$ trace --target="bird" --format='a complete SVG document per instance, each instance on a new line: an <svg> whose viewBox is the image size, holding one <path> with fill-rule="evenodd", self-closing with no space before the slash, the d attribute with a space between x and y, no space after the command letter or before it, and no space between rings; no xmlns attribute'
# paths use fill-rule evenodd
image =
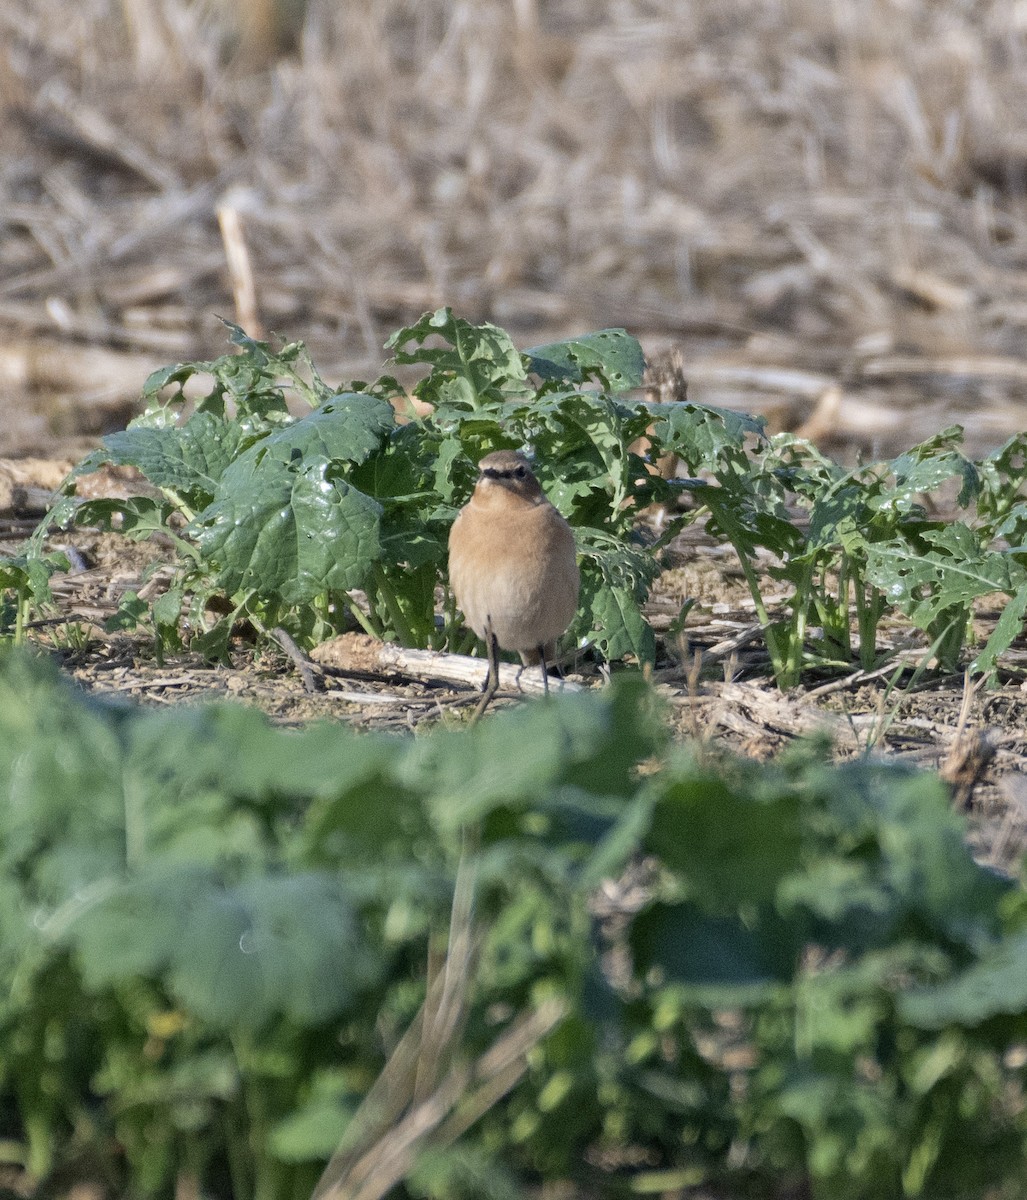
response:
<svg viewBox="0 0 1027 1200"><path fill-rule="evenodd" d="M489 666L483 693L473 720L480 718L499 687L499 649L519 652L524 666L541 666L544 691L548 696L547 662L555 657L557 640L566 630L578 609L580 579L572 528L546 496L523 453L501 449L487 455L478 463L479 475L471 498L458 514L449 533L449 575L452 591L469 628L486 644Z"/></svg>

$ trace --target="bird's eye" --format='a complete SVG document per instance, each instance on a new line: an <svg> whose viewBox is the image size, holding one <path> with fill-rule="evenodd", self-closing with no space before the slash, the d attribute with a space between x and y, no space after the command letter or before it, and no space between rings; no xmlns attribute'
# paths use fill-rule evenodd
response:
<svg viewBox="0 0 1027 1200"><path fill-rule="evenodd" d="M515 476L519 479L525 478L526 472L526 468L523 466L518 466L515 470Z"/></svg>

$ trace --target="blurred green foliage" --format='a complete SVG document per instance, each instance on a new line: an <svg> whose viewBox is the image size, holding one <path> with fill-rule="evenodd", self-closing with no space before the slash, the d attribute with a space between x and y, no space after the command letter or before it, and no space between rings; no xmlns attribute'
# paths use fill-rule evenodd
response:
<svg viewBox="0 0 1027 1200"><path fill-rule="evenodd" d="M112 1195L166 1196L188 1178L206 1195L284 1200L308 1192L425 996L425 965L445 942L459 865L473 865L477 954L453 1061L474 1061L548 998L559 997L565 1016L529 1053L524 1076L454 1143L424 1156L407 1175L402 1194L418 1197L513 1196L539 1180L569 1180L590 1195L648 1194L700 1183L736 1194L767 1195L806 1179L817 1198L1021 1196L1024 1182L1023 1042L1027 1028L1024 889L973 862L944 786L932 775L869 760L832 765L825 744L806 743L770 765L667 746L656 702L638 678L621 678L608 691L527 705L473 727L398 738L324 725L276 730L259 713L228 705L149 710L88 699L45 661L9 651L0 658L0 1100L4 1154L39 1182L89 1173Z"/></svg>

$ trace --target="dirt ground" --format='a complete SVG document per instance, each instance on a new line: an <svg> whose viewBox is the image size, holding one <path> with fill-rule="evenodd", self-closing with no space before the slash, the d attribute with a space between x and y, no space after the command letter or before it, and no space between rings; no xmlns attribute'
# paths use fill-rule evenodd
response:
<svg viewBox="0 0 1027 1200"><path fill-rule="evenodd" d="M1027 387L1027 9L1011 0L851 0L826 6L800 0L753 5L746 0L501 0L233 5L229 0L82 0L17 0L0 11L0 456L69 464L136 412L141 383L158 366L223 353L222 313L256 332L304 339L325 378L341 381L378 374L388 332L445 303L467 318L503 324L523 347L587 329L624 325L651 355L680 347L692 398L767 415L772 427L798 430L842 460L890 455L956 421L965 426L969 453L983 455L1023 427ZM986 693L929 673L810 681L787 697L773 689L747 597L724 551L694 532L680 543L650 605L654 625L664 630L685 599L696 598L683 641L662 640L655 678L676 731L766 757L792 738L827 724L841 754L883 753L948 770L971 817L979 854L1013 869L1027 840L1025 672L1014 652L1003 686ZM38 630L87 689L155 704L227 696L258 705L283 723L329 716L380 729L464 719L452 685L429 678L324 673L325 690L309 693L288 654L237 644L231 667L209 667L190 656L158 664L145 640L101 632L124 590L138 587L158 551L83 532L73 538L78 569L58 589L63 623ZM45 481L32 472L0 495L0 547L6 552L31 530ZM595 665L582 661L569 674L586 686L601 680Z"/></svg>

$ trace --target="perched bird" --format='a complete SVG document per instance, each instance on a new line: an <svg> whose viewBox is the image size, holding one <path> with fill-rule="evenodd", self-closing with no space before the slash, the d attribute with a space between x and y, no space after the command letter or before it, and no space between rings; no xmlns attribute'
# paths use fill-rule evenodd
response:
<svg viewBox="0 0 1027 1200"><path fill-rule="evenodd" d="M499 687L498 648L519 652L525 665L541 665L546 695L548 691L547 661L555 657L556 641L574 618L578 603L579 579L574 537L569 525L547 498L523 454L502 449L486 456L479 462L479 476L472 497L457 516L449 535L449 576L454 595L469 627L486 643L490 668L476 718L483 712Z"/></svg>

